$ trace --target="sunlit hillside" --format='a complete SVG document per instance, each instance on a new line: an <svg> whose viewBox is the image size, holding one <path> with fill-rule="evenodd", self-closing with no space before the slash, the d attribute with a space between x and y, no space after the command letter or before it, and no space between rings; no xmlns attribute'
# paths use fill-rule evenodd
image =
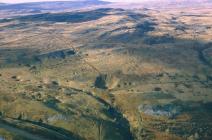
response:
<svg viewBox="0 0 212 140"><path fill-rule="evenodd" d="M58 2L33 3L21 4L0 4L0 140L134 140L208 140L212 139L212 61L212 12L211 1L206 1L202 4L189 4L190 1L175 1L179 4L165 2L160 4L142 3L144 4L111 3L99 1L87 1L87 8L80 2L70 2L68 7L65 2L61 4L64 9L58 7Z"/></svg>

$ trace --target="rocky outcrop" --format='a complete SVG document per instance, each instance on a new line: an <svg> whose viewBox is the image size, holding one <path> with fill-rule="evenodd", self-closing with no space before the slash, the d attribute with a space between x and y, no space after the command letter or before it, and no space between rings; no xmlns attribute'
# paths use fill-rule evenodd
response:
<svg viewBox="0 0 212 140"><path fill-rule="evenodd" d="M180 113L181 111L181 107L177 106L173 104L159 105L146 105L141 104L138 108L140 112L144 113L148 115L155 116L161 116L170 117L170 118L174 117Z"/></svg>

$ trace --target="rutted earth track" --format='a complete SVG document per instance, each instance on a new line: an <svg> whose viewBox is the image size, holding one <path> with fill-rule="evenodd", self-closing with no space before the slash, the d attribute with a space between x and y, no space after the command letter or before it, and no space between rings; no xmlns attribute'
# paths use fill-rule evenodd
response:
<svg viewBox="0 0 212 140"><path fill-rule="evenodd" d="M45 135L36 134L37 133L33 132L28 131L32 128L25 128L25 129L17 127L15 124L18 123L22 123L23 127L26 122L19 120L15 120L11 118L1 119L0 121L0 127L5 129L8 130L8 131L18 135L27 139L36 140L51 140L53 138L57 138L59 140L67 140L74 139L72 140L77 140L79 139L72 136L68 136L64 134L59 133L59 132L42 126L27 122L28 126L30 123L30 126L35 127L45 132ZM9 120L10 122L7 121Z"/></svg>

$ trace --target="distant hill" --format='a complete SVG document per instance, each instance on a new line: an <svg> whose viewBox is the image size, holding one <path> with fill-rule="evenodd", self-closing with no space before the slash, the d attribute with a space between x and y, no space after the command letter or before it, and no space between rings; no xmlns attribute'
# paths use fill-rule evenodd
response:
<svg viewBox="0 0 212 140"><path fill-rule="evenodd" d="M188 6L188 7L192 6L207 5L209 4L212 5L212 0L135 0L131 7L140 7L138 6L145 7L164 7L169 8L177 6Z"/></svg>
<svg viewBox="0 0 212 140"><path fill-rule="evenodd" d="M208 3L212 3L212 0L149 0L152 1L153 1L157 3L161 3L176 4L182 4L186 5L191 4L197 4ZM148 2L149 2L149 1L145 1Z"/></svg>
<svg viewBox="0 0 212 140"><path fill-rule="evenodd" d="M63 1L45 2L38 2L28 3L10 4L1 4L0 2L0 9L3 10L61 10L76 9L88 7L93 6L109 4L109 2L106 2L98 0L82 0L78 1Z"/></svg>

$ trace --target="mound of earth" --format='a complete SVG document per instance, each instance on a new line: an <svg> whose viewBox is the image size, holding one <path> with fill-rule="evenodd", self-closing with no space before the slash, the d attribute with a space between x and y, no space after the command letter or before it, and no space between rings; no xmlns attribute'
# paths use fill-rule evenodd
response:
<svg viewBox="0 0 212 140"><path fill-rule="evenodd" d="M115 88L118 84L119 83L119 79L115 76L110 74L100 74L100 75L96 77L95 84L94 83L95 87L102 89L111 89Z"/></svg>

